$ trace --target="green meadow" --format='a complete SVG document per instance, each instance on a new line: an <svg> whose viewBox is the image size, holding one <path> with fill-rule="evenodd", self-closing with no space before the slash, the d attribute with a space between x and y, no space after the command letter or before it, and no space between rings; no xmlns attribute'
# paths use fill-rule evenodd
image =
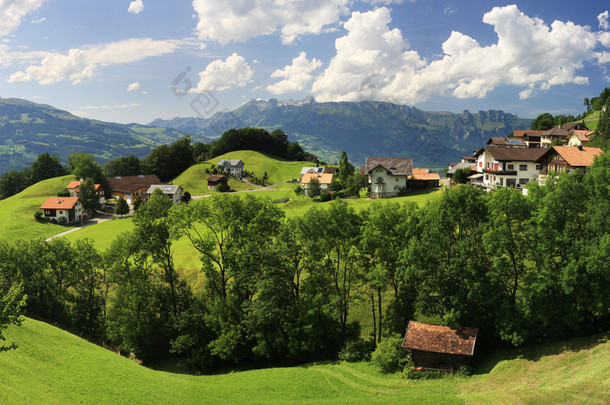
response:
<svg viewBox="0 0 610 405"><path fill-rule="evenodd" d="M455 376L437 380L417 381L403 379L400 375L384 375L368 362L348 363L344 362L312 364L294 367L273 368L199 376L171 373L150 369L47 324L27 318L21 327L10 326L5 333L8 340L18 343L18 349L0 354L0 403L7 404L121 403L140 404L158 403L255 404L392 404L404 403L445 404L461 403L486 404L607 403L610 399L610 346L607 336L595 336L526 349L498 352L492 355L482 355L474 375L469 377Z"/></svg>

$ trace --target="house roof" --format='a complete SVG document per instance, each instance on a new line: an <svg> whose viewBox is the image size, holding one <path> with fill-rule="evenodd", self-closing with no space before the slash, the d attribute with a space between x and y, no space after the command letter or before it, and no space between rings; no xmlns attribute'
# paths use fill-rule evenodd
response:
<svg viewBox="0 0 610 405"><path fill-rule="evenodd" d="M223 159L218 162L217 166L237 166L241 163L242 165L243 163L244 162L239 159Z"/></svg>
<svg viewBox="0 0 610 405"><path fill-rule="evenodd" d="M416 180L440 180L440 177L438 173L430 173L428 168L413 168L412 176L410 176L411 179Z"/></svg>
<svg viewBox="0 0 610 405"><path fill-rule="evenodd" d="M66 188L68 190L75 189L79 188L79 187L82 182L83 181L74 180L76 181L71 181ZM99 184L94 184L95 190L95 191L99 191L103 187Z"/></svg>
<svg viewBox="0 0 610 405"><path fill-rule="evenodd" d="M338 168L336 167L325 167L323 172L326 173L337 174L338 172Z"/></svg>
<svg viewBox="0 0 610 405"><path fill-rule="evenodd" d="M467 162L458 162L460 163L456 163L448 169L447 174L453 174L458 170L460 169L471 168L473 167L473 163Z"/></svg>
<svg viewBox="0 0 610 405"><path fill-rule="evenodd" d="M569 131L576 127L580 126L584 126L584 123L581 121L576 121L574 122L568 123L563 125L561 128L565 130Z"/></svg>
<svg viewBox="0 0 610 405"><path fill-rule="evenodd" d="M522 138L526 136L526 135L533 136L531 135L537 136L546 131L538 130L516 130L514 131L513 132L513 138Z"/></svg>
<svg viewBox="0 0 610 405"><path fill-rule="evenodd" d="M566 137L569 135L569 131L558 126L557 126L541 133L540 135L545 136L557 136Z"/></svg>
<svg viewBox="0 0 610 405"><path fill-rule="evenodd" d="M311 180L311 179L316 178L320 184L329 184L331 183L333 178L333 174L331 173L322 173L318 174L314 173L307 173L303 175L301 182L303 184L309 184Z"/></svg>
<svg viewBox="0 0 610 405"><path fill-rule="evenodd" d="M210 175L208 178L208 182L214 182L216 183L224 179L226 181L227 179L222 175Z"/></svg>
<svg viewBox="0 0 610 405"><path fill-rule="evenodd" d="M404 175L408 176L412 174L413 166L411 158L370 158L366 158L365 172L369 173L378 166L382 167L394 175Z"/></svg>
<svg viewBox="0 0 610 405"><path fill-rule="evenodd" d="M521 138L496 137L492 137L488 139L487 145L501 146L508 147L526 147L525 141Z"/></svg>
<svg viewBox="0 0 610 405"><path fill-rule="evenodd" d="M42 205L40 208L43 209L72 209L80 199L77 197L49 197Z"/></svg>
<svg viewBox="0 0 610 405"><path fill-rule="evenodd" d="M595 131L585 130L572 130L571 132L572 136L576 136L579 141L583 142L587 142L591 139L589 138L594 132Z"/></svg>
<svg viewBox="0 0 610 405"><path fill-rule="evenodd" d="M165 194L170 194L172 195L178 192L179 189L181 189L181 186L177 185L165 184L153 184L155 185L151 185L147 191L147 194L151 194L153 193L155 189L159 189Z"/></svg>
<svg viewBox="0 0 610 405"><path fill-rule="evenodd" d="M324 172L324 168L322 167L303 167L300 173L302 175L306 174L307 173L322 173Z"/></svg>
<svg viewBox="0 0 610 405"><path fill-rule="evenodd" d="M108 181L112 190L120 192L125 192L130 193L138 190L145 187L149 187L153 184L159 184L161 183L158 177L154 174L152 175L124 176L108 177Z"/></svg>
<svg viewBox="0 0 610 405"><path fill-rule="evenodd" d="M541 160L550 154L555 153L559 154L566 162L570 167L587 167L593 164L595 157L603 153L602 149L595 147L561 146L555 146L547 151L539 160Z"/></svg>
<svg viewBox="0 0 610 405"><path fill-rule="evenodd" d="M546 151L546 149L540 148L517 148L495 147L489 147L487 146L478 151L475 156L479 156L484 151L488 152L496 161L518 161L533 162L538 160Z"/></svg>
<svg viewBox="0 0 610 405"><path fill-rule="evenodd" d="M403 347L409 349L440 353L462 355L473 355L478 331L478 328L465 327L454 329L445 326L431 325L410 320L403 343Z"/></svg>

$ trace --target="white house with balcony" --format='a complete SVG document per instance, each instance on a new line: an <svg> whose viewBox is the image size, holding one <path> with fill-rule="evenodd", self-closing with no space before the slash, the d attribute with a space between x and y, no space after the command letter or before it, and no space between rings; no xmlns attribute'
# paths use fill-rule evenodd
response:
<svg viewBox="0 0 610 405"><path fill-rule="evenodd" d="M230 173L230 175L236 178L243 178L244 163L242 160L236 159L222 159L217 163L217 167L221 169Z"/></svg>
<svg viewBox="0 0 610 405"><path fill-rule="evenodd" d="M476 166L476 174L470 176L471 182L481 186L488 190L500 187L511 186L523 186L531 181L537 181L543 168L541 163L536 162L547 150L543 148L519 148L497 147L491 147L485 147L474 153L477 159Z"/></svg>
<svg viewBox="0 0 610 405"><path fill-rule="evenodd" d="M398 195L400 190L407 187L408 178L413 174L413 162L411 158L366 158L366 163L363 171L369 176L370 190L370 197L375 199L378 198L385 198Z"/></svg>

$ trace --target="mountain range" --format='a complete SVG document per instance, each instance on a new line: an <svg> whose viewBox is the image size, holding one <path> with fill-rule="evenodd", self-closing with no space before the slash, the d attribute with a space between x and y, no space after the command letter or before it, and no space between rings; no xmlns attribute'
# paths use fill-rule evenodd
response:
<svg viewBox="0 0 610 405"><path fill-rule="evenodd" d="M146 125L112 123L78 117L66 111L21 99L0 99L0 174L13 169L23 169L36 159L38 154L46 152L58 155L65 162L68 154L81 151L94 155L100 163L123 156L133 155L142 158L157 146L173 142L183 134L190 134L194 142L208 142L219 137L228 129L248 126L264 128L268 130L282 129L292 141L298 141L304 149L329 162L337 162L342 150L346 151L351 160L357 164L364 163L366 157L412 157L416 166L440 168L481 146L492 136L506 136L514 130L529 128L532 120L495 110L456 114L448 112L427 112L410 106L381 102L337 102L319 103L310 97L300 101L251 100L233 111L216 113L209 118L191 117L166 120L157 119Z"/></svg>

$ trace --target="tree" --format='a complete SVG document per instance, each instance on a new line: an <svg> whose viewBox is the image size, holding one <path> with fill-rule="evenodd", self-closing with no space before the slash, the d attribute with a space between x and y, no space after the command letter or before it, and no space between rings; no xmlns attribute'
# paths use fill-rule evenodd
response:
<svg viewBox="0 0 610 405"><path fill-rule="evenodd" d="M314 198L319 196L321 192L321 189L319 181L315 178L311 178L310 181L307 191L308 196L313 199Z"/></svg>
<svg viewBox="0 0 610 405"><path fill-rule="evenodd" d="M368 175L361 173L357 172L353 172L348 178L345 184L345 189L348 195L352 195L359 196L359 193L362 188L366 188L368 185Z"/></svg>
<svg viewBox="0 0 610 405"><path fill-rule="evenodd" d="M93 179L88 178L80 184L79 189L79 198L83 206L83 210L90 216L95 216L97 211L102 208L99 201L99 196L95 189L95 185Z"/></svg>
<svg viewBox="0 0 610 405"><path fill-rule="evenodd" d="M122 196L119 196L115 205L114 213L117 215L121 216L125 215L129 213L129 206L126 201Z"/></svg>
<svg viewBox="0 0 610 405"><path fill-rule="evenodd" d="M534 130L547 130L553 128L554 124L554 120L553 116L549 113L543 113L533 120L531 125L531 129Z"/></svg>
<svg viewBox="0 0 610 405"><path fill-rule="evenodd" d="M21 310L25 305L25 300L26 298L23 293L22 285L5 279L4 276L0 275L0 342L4 342L6 340L2 333L5 328L12 324L19 326L22 319L21 314ZM16 348L16 344L12 343L8 345L0 344L0 353L12 349Z"/></svg>
<svg viewBox="0 0 610 405"><path fill-rule="evenodd" d="M471 169L469 168L463 168L455 171L453 175L453 179L456 184L464 184L468 183L468 177L471 173Z"/></svg>
<svg viewBox="0 0 610 405"><path fill-rule="evenodd" d="M50 155L47 153L43 153L38 156L36 160L32 163L30 173L32 183L36 183L42 180L60 176L67 174L65 168L61 165L59 156L54 155Z"/></svg>
<svg viewBox="0 0 610 405"><path fill-rule="evenodd" d="M265 184L268 180L268 175L266 171L265 171L262 178L261 179L261 185L264 186L265 186Z"/></svg>
<svg viewBox="0 0 610 405"><path fill-rule="evenodd" d="M30 185L30 181L28 172L24 170L20 171L16 170L12 170L4 173L0 176L0 199L4 199L16 194L22 191Z"/></svg>
<svg viewBox="0 0 610 405"><path fill-rule="evenodd" d="M584 103L583 103L586 108L586 112L589 113L591 110L591 103L589 98L584 98Z"/></svg>
<svg viewBox="0 0 610 405"><path fill-rule="evenodd" d="M355 170L354 166L349 162L347 155L343 150L339 161L338 174L339 180L345 189L349 177L352 176Z"/></svg>
<svg viewBox="0 0 610 405"><path fill-rule="evenodd" d="M94 159L92 155L81 152L75 153L67 156L68 164L68 170L70 170L77 180L91 178L93 182L101 185L105 189L106 196L110 196L111 190L107 178L104 174L101 166Z"/></svg>
<svg viewBox="0 0 610 405"><path fill-rule="evenodd" d="M138 175L142 173L141 168L140 159L133 155L126 157L122 157L109 161L104 164L103 168L105 175L109 177L122 176L134 176Z"/></svg>

